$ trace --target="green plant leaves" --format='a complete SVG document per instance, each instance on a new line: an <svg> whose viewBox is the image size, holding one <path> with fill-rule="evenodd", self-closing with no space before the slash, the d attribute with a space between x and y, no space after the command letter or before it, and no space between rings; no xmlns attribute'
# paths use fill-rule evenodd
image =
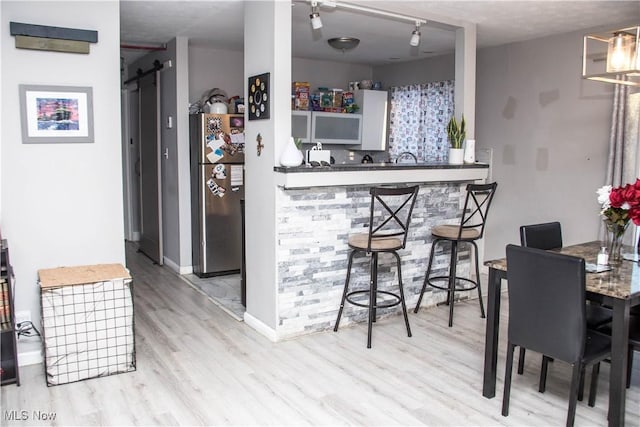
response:
<svg viewBox="0 0 640 427"><path fill-rule="evenodd" d="M453 115L448 123L447 128L447 133L451 147L451 148L458 149L462 148L463 143L466 136L466 122L463 114L460 124L459 125L457 121Z"/></svg>

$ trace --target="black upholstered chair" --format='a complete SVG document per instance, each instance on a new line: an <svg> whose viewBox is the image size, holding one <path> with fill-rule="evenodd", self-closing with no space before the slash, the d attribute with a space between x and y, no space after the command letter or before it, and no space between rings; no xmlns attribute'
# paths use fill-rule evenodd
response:
<svg viewBox="0 0 640 427"><path fill-rule="evenodd" d="M488 184L468 184L466 188L467 192L460 224L454 225L449 224L434 226L431 233L433 238L427 270L422 289L414 311L418 312L427 284L435 288L447 290L447 303L449 307L449 328L453 323L453 312L455 292L477 289L481 313L481 317L485 318L480 282L478 251L475 241L483 237L484 229L489 208L498 183ZM457 276L456 271L458 248L459 243L469 243L473 248L475 259L475 281L469 278ZM451 250L448 276L436 276L430 277L437 245L444 242L450 242Z"/></svg>
<svg viewBox="0 0 640 427"><path fill-rule="evenodd" d="M526 225L520 227L520 240L522 246L546 250L561 249L563 244L561 224L558 221L538 224ZM595 329L610 322L612 318L612 311L599 305L587 303L586 311L587 327L591 329ZM518 374L523 374L526 350L521 347L520 349L518 365ZM543 369L546 368L547 361L543 361ZM544 391L544 387L541 387L540 392Z"/></svg>
<svg viewBox="0 0 640 427"><path fill-rule="evenodd" d="M514 353L515 346L523 347L555 359L572 364L572 377L569 396L569 404L566 426L572 426L574 421L580 385L580 378L588 364L593 364L590 400L595 397L599 367L599 362L610 356L610 337L587 329L586 314L585 263L584 259L538 249L512 245L506 247L508 271L507 271L509 307L508 340L502 415L508 417Z"/></svg>
<svg viewBox="0 0 640 427"><path fill-rule="evenodd" d="M401 271L401 261L397 251L405 247L412 213L418 192L418 186L399 188L387 188L375 187L370 190L371 200L368 233L358 233L350 235L348 239L348 244L351 250L348 260L347 274L340 306L335 325L334 331L338 330L339 324L344 308L345 302L368 309L368 328L367 347L371 349L372 333L372 323L375 322L377 309L391 307L401 304L408 336L412 337L406 308ZM378 289L378 257L380 253L390 253L395 257L397 265L399 292L395 293ZM356 253L371 255L369 289L349 291L349 284L353 259ZM363 295L367 295L367 299L358 298Z"/></svg>
<svg viewBox="0 0 640 427"><path fill-rule="evenodd" d="M545 223L521 226L520 229L520 238L522 246L530 247L547 250L553 249L562 248L563 244L561 225L559 222L548 222L550 223Z"/></svg>

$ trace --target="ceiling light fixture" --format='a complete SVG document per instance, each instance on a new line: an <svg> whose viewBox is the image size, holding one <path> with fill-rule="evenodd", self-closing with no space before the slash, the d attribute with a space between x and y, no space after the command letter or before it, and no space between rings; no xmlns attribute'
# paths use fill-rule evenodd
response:
<svg viewBox="0 0 640 427"><path fill-rule="evenodd" d="M415 22L418 25L427 23L427 21L423 19L406 15L390 12L384 10L372 8L344 2L325 0L307 0L311 5L322 6L336 8L336 7L358 11L370 14L379 15L395 19Z"/></svg>
<svg viewBox="0 0 640 427"><path fill-rule="evenodd" d="M636 26L603 33L584 35L582 66L582 78L599 81L640 87L640 26Z"/></svg>
<svg viewBox="0 0 640 427"><path fill-rule="evenodd" d="M419 45L420 43L421 36L420 27L420 23L416 21L416 26L412 33L410 40L410 45L415 47Z"/></svg>
<svg viewBox="0 0 640 427"><path fill-rule="evenodd" d="M318 5L317 1L312 1L311 4L311 14L309 15L312 28L315 30L321 29L323 25L320 17Z"/></svg>
<svg viewBox="0 0 640 427"><path fill-rule="evenodd" d="M350 50L358 46L360 40L356 38L352 37L338 37L336 38L331 38L327 41L330 46L336 49L343 51L343 54L346 50Z"/></svg>

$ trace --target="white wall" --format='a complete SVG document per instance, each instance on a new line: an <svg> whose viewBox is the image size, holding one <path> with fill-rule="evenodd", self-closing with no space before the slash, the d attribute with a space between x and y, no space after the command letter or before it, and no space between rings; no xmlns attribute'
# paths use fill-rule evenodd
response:
<svg viewBox="0 0 640 427"><path fill-rule="evenodd" d="M189 102L193 103L201 99L204 93L213 88L219 88L225 91L229 97L238 95L242 97L244 92L243 70L244 68L244 52L193 46L189 46Z"/></svg>
<svg viewBox="0 0 640 427"><path fill-rule="evenodd" d="M189 99L191 103L200 100L205 92L215 87L222 89L230 96L244 94L244 83L241 78L244 64L244 52L189 46ZM329 61L305 59L293 57L291 61L291 81L306 81L310 83L313 91L318 87L341 88L347 90L349 81L358 81L373 78L373 68L368 65Z"/></svg>
<svg viewBox="0 0 640 427"><path fill-rule="evenodd" d="M384 88L424 83L447 80L453 80L455 77L455 54L446 55L429 58L417 61L406 62L381 66L377 66L373 68L373 80L382 82Z"/></svg>
<svg viewBox="0 0 640 427"><path fill-rule="evenodd" d="M562 223L564 243L568 244L597 239L600 220L595 191L604 183L612 105L612 85L581 79L581 53L583 31L481 50L478 52L477 73L476 136L478 149L493 149L493 178L499 184L489 217L485 243L486 259L503 257L506 243L519 243L519 225L557 220Z"/></svg>
<svg viewBox="0 0 640 427"><path fill-rule="evenodd" d="M117 1L93 2L59 2L2 1L1 42L2 99L1 158L1 222L2 236L8 239L11 260L16 276L16 310L31 310L32 318L38 322L40 309L37 269L103 263L125 263L122 177L119 58L119 5ZM94 128L95 143L21 144L18 84L91 86L93 90ZM15 38L10 36L9 25L10 21L98 31L98 43L92 45L89 55L15 49Z"/></svg>
<svg viewBox="0 0 640 427"><path fill-rule="evenodd" d="M246 169L245 197L246 201L246 225L247 301L245 319L250 325L273 337L277 326L277 290L278 280L275 255L277 248L275 216L276 210L276 186L273 168L277 163L281 152L290 137L291 122L290 105L291 71L291 7L289 2L275 1L256 1L245 4L245 40L252 40L256 42L245 44L244 67L246 78L267 72L271 72L270 109L270 119L245 121L246 151L245 155ZM263 149L261 155L257 156L256 139L259 133L262 138Z"/></svg>
<svg viewBox="0 0 640 427"><path fill-rule="evenodd" d="M362 64L353 64L341 62L317 60L298 58L293 58L292 61L291 73L292 81L305 81L311 83L311 90L314 91L319 87L340 88L347 90L350 81L372 80L373 76L373 70L371 66Z"/></svg>

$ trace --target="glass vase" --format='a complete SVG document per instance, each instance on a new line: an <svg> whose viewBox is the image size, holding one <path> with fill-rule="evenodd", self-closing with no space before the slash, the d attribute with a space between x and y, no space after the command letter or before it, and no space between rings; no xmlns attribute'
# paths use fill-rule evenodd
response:
<svg viewBox="0 0 640 427"><path fill-rule="evenodd" d="M607 230L606 243L609 253L609 265L619 265L622 261L622 255L621 250L623 245L622 243L623 237L628 226L629 222L625 222L622 226L618 223L605 220L604 222Z"/></svg>

